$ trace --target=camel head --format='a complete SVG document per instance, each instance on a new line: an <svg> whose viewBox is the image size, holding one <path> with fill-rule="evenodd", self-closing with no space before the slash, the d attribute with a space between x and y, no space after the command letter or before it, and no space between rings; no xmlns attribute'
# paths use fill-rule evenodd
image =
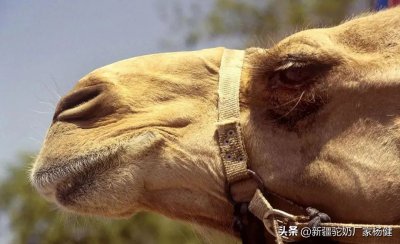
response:
<svg viewBox="0 0 400 244"><path fill-rule="evenodd" d="M335 222L384 223L400 223L400 213L400 139L400 7L357 18L332 28L306 30L292 35L270 48L247 48L241 76L240 98L241 124L250 167L261 176L267 189L304 206L312 206L329 214ZM127 59L98 69L83 77L72 90L59 102L42 148L32 169L31 178L34 185L43 196L67 210L83 214L117 217L130 216L140 210L155 211L171 217L191 221L221 229L231 226L233 209L225 192L226 181L217 141L216 126L218 115L218 78L223 47L198 51L157 54Z"/></svg>

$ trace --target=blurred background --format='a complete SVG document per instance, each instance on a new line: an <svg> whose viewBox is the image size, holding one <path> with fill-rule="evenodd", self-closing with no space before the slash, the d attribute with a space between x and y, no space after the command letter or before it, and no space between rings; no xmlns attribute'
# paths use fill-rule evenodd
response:
<svg viewBox="0 0 400 244"><path fill-rule="evenodd" d="M151 53L198 49L217 46L232 48L243 48L249 46L259 46L268 47L278 40L296 31L308 28L332 26L363 12L386 7L390 1L352 0L199 0L117 0L113 1L99 0L71 1L49 0L1 0L0 7L0 243L169 243L230 243L238 241L215 232L172 220L153 214L141 213L128 220L108 220L96 218L83 218L64 213L42 200L30 185L28 179L28 170L32 161L41 145L58 99L70 89L84 75L94 69L119 60Z"/></svg>

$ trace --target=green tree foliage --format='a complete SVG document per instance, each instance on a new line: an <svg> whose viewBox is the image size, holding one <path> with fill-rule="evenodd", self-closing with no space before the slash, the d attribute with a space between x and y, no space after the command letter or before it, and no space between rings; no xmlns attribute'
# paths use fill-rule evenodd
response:
<svg viewBox="0 0 400 244"><path fill-rule="evenodd" d="M198 3L194 3L188 10L187 15L183 14L181 9L174 17L179 19L173 23L187 23L186 30L186 45L196 45L200 40L205 39L223 37L239 37L246 42L241 44L252 44L259 42L265 42L266 38L274 40L285 36L296 31L308 28L332 26L338 24L347 17L364 11L368 11L374 1L367 0L214 0L210 10L205 12L205 14L199 14L201 7ZM180 8L174 7L175 11Z"/></svg>
<svg viewBox="0 0 400 244"><path fill-rule="evenodd" d="M30 155L22 155L20 158L20 164L15 164L9 168L8 177L0 184L0 214L6 214L10 220L10 225L14 239L13 243L43 244L78 243L102 244L107 243L118 244L133 243L137 244L144 243L148 244L157 243L173 244L180 243L195 244L204 243L203 238L189 226L166 218L158 215L147 213L140 213L128 220L108 220L96 218L81 217L65 213L58 209L53 205L45 201L35 190L31 185L28 179L28 170L32 161Z"/></svg>

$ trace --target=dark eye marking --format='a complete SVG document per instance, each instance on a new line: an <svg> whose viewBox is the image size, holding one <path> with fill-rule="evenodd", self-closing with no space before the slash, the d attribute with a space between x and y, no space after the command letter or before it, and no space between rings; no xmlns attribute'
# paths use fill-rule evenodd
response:
<svg viewBox="0 0 400 244"><path fill-rule="evenodd" d="M269 87L273 89L282 88L298 90L298 89L302 89L312 84L323 74L326 69L326 65L321 64L312 62L299 62L289 61L275 69L272 73L269 78Z"/></svg>
<svg viewBox="0 0 400 244"><path fill-rule="evenodd" d="M270 90L269 97L269 117L274 119L277 124L283 125L290 129L296 128L298 122L303 121L302 125L312 122L313 115L326 103L328 98L325 89L326 83L324 79L329 76L329 72L334 65L316 59L301 57L292 57L288 58L283 58L269 73L267 81L267 86Z"/></svg>

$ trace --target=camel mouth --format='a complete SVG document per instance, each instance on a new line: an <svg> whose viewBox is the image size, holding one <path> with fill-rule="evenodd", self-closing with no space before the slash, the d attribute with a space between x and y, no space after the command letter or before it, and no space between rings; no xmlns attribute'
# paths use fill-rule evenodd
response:
<svg viewBox="0 0 400 244"><path fill-rule="evenodd" d="M61 203L65 202L63 196L79 189L79 185L83 186L82 182L89 182L92 177L93 179L93 173L106 170L110 167L104 162L108 162L116 155L116 151L108 154L97 152L86 156L65 161L58 165L46 162L47 164L56 165L41 168L34 172L31 177L33 184L40 193L45 197L49 199L54 199Z"/></svg>
<svg viewBox="0 0 400 244"><path fill-rule="evenodd" d="M52 165L50 166L43 166L33 170L31 176L32 183L39 192L46 198L51 201L56 202L64 206L73 204L75 200L84 194L94 182L98 176L103 174L116 168L116 164L120 164L119 155L122 153L130 152L134 149L134 156L138 157L150 149L156 143L160 141L160 137L155 133L151 131L146 131L131 136L127 139L118 142L112 146L108 145L107 149L92 152L88 152L83 156L61 161L52 162L52 160L44 160L40 165Z"/></svg>
<svg viewBox="0 0 400 244"><path fill-rule="evenodd" d="M97 166L96 169L89 170L85 170L65 179L56 186L55 193L55 198L57 202L63 206L70 206L76 204L76 200L82 198L85 194L90 188L95 179L95 175L100 167ZM104 170L102 166L102 170Z"/></svg>

